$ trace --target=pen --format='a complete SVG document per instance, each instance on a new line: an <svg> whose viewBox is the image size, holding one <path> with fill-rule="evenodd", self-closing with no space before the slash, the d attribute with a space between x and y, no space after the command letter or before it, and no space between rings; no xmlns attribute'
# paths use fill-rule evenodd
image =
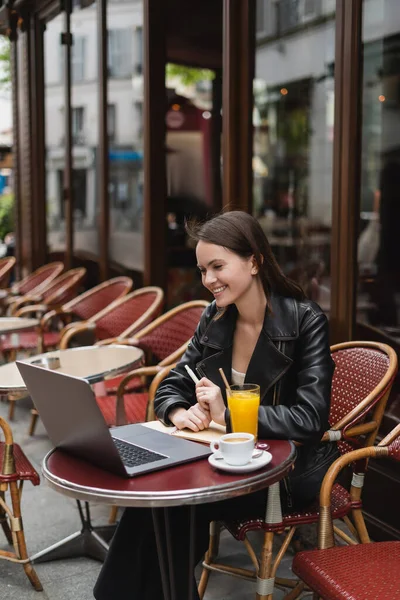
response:
<svg viewBox="0 0 400 600"><path fill-rule="evenodd" d="M191 378L196 385L200 380L195 374L191 368L187 365L185 365L185 368Z"/></svg>

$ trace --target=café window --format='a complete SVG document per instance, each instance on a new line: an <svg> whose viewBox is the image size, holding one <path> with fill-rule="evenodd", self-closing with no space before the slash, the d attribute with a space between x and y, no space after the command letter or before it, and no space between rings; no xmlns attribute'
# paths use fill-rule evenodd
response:
<svg viewBox="0 0 400 600"><path fill-rule="evenodd" d="M132 76L133 71L133 33L132 29L116 29L108 31L108 60L109 76L111 77L120 78Z"/></svg>
<svg viewBox="0 0 400 600"><path fill-rule="evenodd" d="M84 107L76 107L72 109L72 137L74 145L80 145L84 143L84 119L85 111Z"/></svg>
<svg viewBox="0 0 400 600"><path fill-rule="evenodd" d="M86 41L84 37L76 36L73 38L72 55L72 76L73 82L77 82L85 80L85 51Z"/></svg>
<svg viewBox="0 0 400 600"><path fill-rule="evenodd" d="M114 104L109 104L107 108L108 118L108 135L109 143L113 143L115 141L116 135L116 105Z"/></svg>

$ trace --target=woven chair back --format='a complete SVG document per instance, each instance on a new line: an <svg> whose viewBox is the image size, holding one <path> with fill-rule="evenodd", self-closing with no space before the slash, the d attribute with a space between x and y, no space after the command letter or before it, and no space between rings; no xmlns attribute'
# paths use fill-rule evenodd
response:
<svg viewBox="0 0 400 600"><path fill-rule="evenodd" d="M15 257L6 257L1 259L0 260L0 284L4 285L6 284L8 280L8 276L16 261Z"/></svg>
<svg viewBox="0 0 400 600"><path fill-rule="evenodd" d="M71 310L80 319L84 321L89 319L104 309L116 300L126 295L132 287L133 282L129 277L121 276L109 280L90 289L64 305L64 310Z"/></svg>
<svg viewBox="0 0 400 600"><path fill-rule="evenodd" d="M60 262L53 262L38 269L13 286L13 289L20 295L24 295L30 293L39 293L44 288L63 271L64 265Z"/></svg>
<svg viewBox="0 0 400 600"><path fill-rule="evenodd" d="M391 443L388 447L388 455L392 458L400 462L400 436L398 437L397 437L395 441Z"/></svg>
<svg viewBox="0 0 400 600"><path fill-rule="evenodd" d="M120 300L115 302L103 311L90 320L96 323L96 338L99 340L116 337L127 337L124 333L127 329L133 335L140 328L146 325L160 313L163 296L162 289L154 287L142 288L133 292ZM135 329L131 329L133 324L147 313L147 318ZM154 310L151 310L153 306Z"/></svg>
<svg viewBox="0 0 400 600"><path fill-rule="evenodd" d="M86 273L86 268L80 268L72 269L64 273L53 280L43 293L43 301L47 304L55 305L56 304L60 305L72 299L76 294L76 290Z"/></svg>
<svg viewBox="0 0 400 600"><path fill-rule="evenodd" d="M386 353L376 348L358 346L332 351L332 357L336 365L332 382L331 404L329 421L332 425L336 423L359 405L368 395L372 394L387 373L390 365L390 358ZM346 442L340 441L339 448L342 453L353 450L354 446ZM377 391L376 396L371 397L371 410L374 405L374 401L383 394Z"/></svg>
<svg viewBox="0 0 400 600"><path fill-rule="evenodd" d="M165 359L190 340L194 333L204 310L208 303L205 301L193 301L184 304L162 315L158 320L153 322L148 328L143 330L137 335L140 347L147 351L150 351L156 361L159 362Z"/></svg>

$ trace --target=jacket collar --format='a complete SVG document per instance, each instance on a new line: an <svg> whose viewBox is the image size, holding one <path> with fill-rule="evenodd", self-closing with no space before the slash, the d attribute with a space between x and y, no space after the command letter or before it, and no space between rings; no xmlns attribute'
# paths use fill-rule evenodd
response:
<svg viewBox="0 0 400 600"><path fill-rule="evenodd" d="M281 350L279 342L296 339L298 335L298 322L297 305L294 299L273 295L271 300L272 311L266 311L263 328L261 332L247 370L245 382L259 383L261 390L261 401L274 384L278 381L289 368L292 362ZM200 341L204 345L218 350L210 356L201 360L197 366L199 373L206 376L224 390L225 387L218 369L222 368L231 383L231 376L233 336L237 317L237 308L232 304L219 319L211 321Z"/></svg>
<svg viewBox="0 0 400 600"><path fill-rule="evenodd" d="M266 310L262 332L274 341L289 341L297 338L299 334L298 329L298 310L296 301L292 298L283 297L273 293L271 295L271 311ZM230 305L222 316L216 320L212 320L200 340L202 344L217 349L223 349L233 346L233 336L238 312L235 305Z"/></svg>

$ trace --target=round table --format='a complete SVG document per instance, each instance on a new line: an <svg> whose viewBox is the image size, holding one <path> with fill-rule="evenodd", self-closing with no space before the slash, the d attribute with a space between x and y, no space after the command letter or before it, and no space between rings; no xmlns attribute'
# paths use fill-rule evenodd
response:
<svg viewBox="0 0 400 600"><path fill-rule="evenodd" d="M23 330L29 329L33 329L39 325L39 320L34 318L12 317L0 317L0 334L5 334L16 333Z"/></svg>
<svg viewBox="0 0 400 600"><path fill-rule="evenodd" d="M296 451L292 442L283 440L268 440L272 459L268 465L258 471L246 474L233 474L216 470L204 459L148 474L130 478L120 477L57 449L50 452L44 459L42 470L45 479L52 488L67 496L87 502L91 501L128 507L148 507L152 509L153 520L165 600L176 600L173 568L173 558L170 554L169 534L169 507L178 506L189 506L190 559L188 573L180 573L178 576L186 578L189 600L193 599L194 535L196 515L195 511L196 505L224 500L248 494L275 484L287 475L295 461Z"/></svg>
<svg viewBox="0 0 400 600"><path fill-rule="evenodd" d="M134 368L139 364L143 357L143 350L134 347L121 345L110 345L106 346L91 346L53 351L23 359L23 362L32 363L46 357L58 357L61 365L56 369L62 373L86 379L91 385L107 379L112 378L121 373ZM0 393L26 391L26 386L14 361L0 366Z"/></svg>

